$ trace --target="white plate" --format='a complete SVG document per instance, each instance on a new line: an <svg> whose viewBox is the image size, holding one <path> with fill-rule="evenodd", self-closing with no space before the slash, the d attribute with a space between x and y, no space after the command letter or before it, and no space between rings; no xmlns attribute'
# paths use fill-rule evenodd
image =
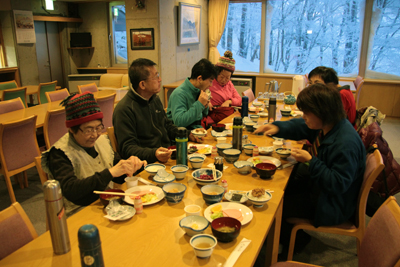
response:
<svg viewBox="0 0 400 267"><path fill-rule="evenodd" d="M207 155L211 154L212 147L211 145L197 144L188 144L188 149L192 146L196 146L198 150L198 151L194 152L197 153ZM199 152L200 150L204 149L206 150Z"/></svg>
<svg viewBox="0 0 400 267"><path fill-rule="evenodd" d="M209 221L212 222L211 215L211 208L212 208L217 205L221 205L222 206L222 210L227 209L236 209L240 211L242 213L243 219L241 222L242 226L248 223L252 220L253 216L252 212L248 207L238 203L232 202L220 202L222 203L218 203L211 205L205 209L204 213L204 217Z"/></svg>
<svg viewBox="0 0 400 267"><path fill-rule="evenodd" d="M281 165L281 161L273 157L263 156L259 156L256 158L259 158L261 160L269 160L273 162L276 166L277 167L279 167ZM253 163L253 158L255 157L250 157L252 158L247 159L247 161Z"/></svg>
<svg viewBox="0 0 400 267"><path fill-rule="evenodd" d="M274 147L272 146L268 146L270 147L259 147L259 154L265 154L265 155L273 152L274 151Z"/></svg>
<svg viewBox="0 0 400 267"><path fill-rule="evenodd" d="M204 130L202 132L196 131L197 129L193 129L191 132L193 135L202 137L206 135L207 133L207 131L203 128L197 128L199 129L202 130L200 129Z"/></svg>
<svg viewBox="0 0 400 267"><path fill-rule="evenodd" d="M237 190L232 190L224 194L225 198L226 199L231 202L238 203L242 203L246 202L248 198L247 199L246 193L245 191ZM242 196L243 197L239 200L241 201L235 201L231 200L233 193L240 193Z"/></svg>
<svg viewBox="0 0 400 267"><path fill-rule="evenodd" d="M126 190L125 193L131 193L136 191L140 191L149 190L150 192L154 192L157 196L157 199L147 203L143 203L143 206L145 206L153 204L158 202L162 200L165 196L163 191L160 187L148 185L141 185L143 186L138 186L132 187ZM124 201L127 203L134 205L134 200L129 196L125 196Z"/></svg>
<svg viewBox="0 0 400 267"><path fill-rule="evenodd" d="M125 216L117 220L118 221L124 221L129 219L133 217L136 213L136 211L134 207L127 205L121 205L130 213Z"/></svg>
<svg viewBox="0 0 400 267"><path fill-rule="evenodd" d="M226 137L228 135L228 131L226 130L225 130L222 132L217 132L213 130L211 130L211 134L212 136L217 138L218 137Z"/></svg>

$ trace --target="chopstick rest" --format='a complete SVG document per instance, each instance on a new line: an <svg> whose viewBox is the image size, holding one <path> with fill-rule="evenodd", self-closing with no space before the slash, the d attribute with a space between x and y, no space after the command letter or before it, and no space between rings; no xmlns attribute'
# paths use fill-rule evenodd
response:
<svg viewBox="0 0 400 267"><path fill-rule="evenodd" d="M249 244L252 241L245 238L243 238L240 243L236 246L233 252L232 252L223 266L226 267L233 267L239 257Z"/></svg>

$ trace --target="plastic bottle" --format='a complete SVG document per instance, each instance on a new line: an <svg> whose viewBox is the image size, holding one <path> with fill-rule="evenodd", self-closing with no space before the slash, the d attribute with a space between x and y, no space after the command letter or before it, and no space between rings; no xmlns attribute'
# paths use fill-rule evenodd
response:
<svg viewBox="0 0 400 267"><path fill-rule="evenodd" d="M243 96L242 99L241 115L242 119L243 118L248 116L248 105L249 103L248 98L247 96Z"/></svg>
<svg viewBox="0 0 400 267"><path fill-rule="evenodd" d="M213 159L218 156L217 148L214 146L212 147L211 156L212 160Z"/></svg>
<svg viewBox="0 0 400 267"><path fill-rule="evenodd" d="M236 149L242 150L242 143L243 127L242 118L240 117L234 117L233 124L232 129L233 127L233 131L232 144L233 148Z"/></svg>
<svg viewBox="0 0 400 267"><path fill-rule="evenodd" d="M43 184L45 204L46 208L46 215L48 219L48 225L50 232L52 242L53 250L55 254L64 254L70 251L71 248L67 224L65 211L62 194L59 182L55 180L48 180Z"/></svg>
<svg viewBox="0 0 400 267"><path fill-rule="evenodd" d="M177 164L187 165L187 148L188 136L188 132L186 128L182 127L178 127L177 132L176 139L175 137L177 154L176 157L176 164L179 165Z"/></svg>
<svg viewBox="0 0 400 267"><path fill-rule="evenodd" d="M143 211L143 206L142 201L140 196L136 196L134 200L134 207L136 211L136 214L141 214Z"/></svg>
<svg viewBox="0 0 400 267"><path fill-rule="evenodd" d="M258 146L254 146L253 149L252 157L253 156L254 157L259 156L259 150Z"/></svg>
<svg viewBox="0 0 400 267"><path fill-rule="evenodd" d="M224 187L224 191L225 189L224 194L228 192L228 184L226 180L222 180L221 183L222 181L222 187Z"/></svg>
<svg viewBox="0 0 400 267"><path fill-rule="evenodd" d="M86 224L81 227L78 231L78 237L80 253L81 261L81 267L104 267L104 263L102 251L101 247L101 243L98 228L94 225L90 224Z"/></svg>
<svg viewBox="0 0 400 267"><path fill-rule="evenodd" d="M269 99L269 103L268 118L268 122L271 123L275 121L276 119L276 97L272 97Z"/></svg>

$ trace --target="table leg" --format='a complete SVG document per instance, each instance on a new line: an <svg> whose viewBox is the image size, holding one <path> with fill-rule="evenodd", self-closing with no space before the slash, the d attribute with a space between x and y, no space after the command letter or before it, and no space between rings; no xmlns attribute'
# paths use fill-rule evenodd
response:
<svg viewBox="0 0 400 267"><path fill-rule="evenodd" d="M168 100L167 96L168 94L168 90L164 87L163 86L164 92L164 108L167 108L168 106Z"/></svg>
<svg viewBox="0 0 400 267"><path fill-rule="evenodd" d="M275 215L274 221L270 229L267 237L266 256L265 262L265 266L269 266L277 262L279 249L279 245L280 233L282 217L283 202L283 198L282 198L277 209L277 211Z"/></svg>

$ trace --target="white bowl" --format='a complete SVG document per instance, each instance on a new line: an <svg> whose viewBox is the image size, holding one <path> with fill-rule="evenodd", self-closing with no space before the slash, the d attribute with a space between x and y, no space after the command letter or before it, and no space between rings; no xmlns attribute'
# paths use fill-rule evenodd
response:
<svg viewBox="0 0 400 267"><path fill-rule="evenodd" d="M175 176L177 180L179 180L184 179L189 168L187 165L175 165L171 167L171 170Z"/></svg>
<svg viewBox="0 0 400 267"><path fill-rule="evenodd" d="M165 169L166 167L165 165L157 163L152 163L154 164L149 164L144 168L148 174L153 176L156 175L157 171L160 169Z"/></svg>
<svg viewBox="0 0 400 267"><path fill-rule="evenodd" d="M191 215L193 216L188 216L181 219L179 223L179 226L185 231L187 235L192 236L203 233L205 229L207 229L210 223L209 222L205 217L197 215Z"/></svg>
<svg viewBox="0 0 400 267"><path fill-rule="evenodd" d="M188 155L188 159L192 158L193 157L201 157L205 160L206 159L206 155L198 153L195 153Z"/></svg>
<svg viewBox="0 0 400 267"><path fill-rule="evenodd" d="M214 184L209 184L211 185L206 185L201 188L201 192L203 196L203 198L207 205L209 205L217 203L221 201L223 197L225 190L222 186Z"/></svg>
<svg viewBox="0 0 400 267"><path fill-rule="evenodd" d="M272 198L272 194L267 191L266 190L264 196L258 198L253 196L251 193L253 191L249 190L246 195L247 197L254 206L255 207L261 207Z"/></svg>
<svg viewBox="0 0 400 267"><path fill-rule="evenodd" d="M256 146L253 144L245 144L243 147L243 149L246 155L252 155L253 152L253 148Z"/></svg>
<svg viewBox="0 0 400 267"><path fill-rule="evenodd" d="M256 107L261 107L263 104L263 102L253 102L252 105Z"/></svg>
<svg viewBox="0 0 400 267"><path fill-rule="evenodd" d="M241 150L237 149L226 149L222 151L225 161L229 163L233 163L239 159L241 152Z"/></svg>
<svg viewBox="0 0 400 267"><path fill-rule="evenodd" d="M203 128L196 128L198 129L194 129L190 132L197 137L204 137L207 133L207 131Z"/></svg>
<svg viewBox="0 0 400 267"><path fill-rule="evenodd" d="M203 164L205 159L202 157L197 157L193 156L189 158L190 163L192 167L192 169L197 169L201 168Z"/></svg>
<svg viewBox="0 0 400 267"><path fill-rule="evenodd" d="M257 123L258 120L260 116L258 115L250 115L250 119L254 122Z"/></svg>
<svg viewBox="0 0 400 267"><path fill-rule="evenodd" d="M245 161L236 161L234 164L234 165L238 170L239 173L243 174L247 174L251 172L251 167L252 169L253 165L251 162Z"/></svg>
<svg viewBox="0 0 400 267"><path fill-rule="evenodd" d="M260 154L264 155L272 153L274 151L274 147L273 146L269 146L267 147L259 147L259 154Z"/></svg>
<svg viewBox="0 0 400 267"><path fill-rule="evenodd" d="M280 111L282 116L290 116L291 112L291 109L281 109Z"/></svg>
<svg viewBox="0 0 400 267"><path fill-rule="evenodd" d="M223 175L221 171L217 170L216 171L217 176L217 180L211 179L213 180L204 180L199 178L201 174L202 175L211 175L212 173L212 169L210 168L201 168L203 169L199 169L192 172L192 176L196 183L200 185L216 184L221 179Z"/></svg>
<svg viewBox="0 0 400 267"><path fill-rule="evenodd" d="M200 234L193 236L190 240L190 245L193 247L195 255L200 258L207 258L211 256L214 249L217 244L217 240L214 236L206 234ZM200 245L204 245L202 244L206 244L207 247L200 247Z"/></svg>

